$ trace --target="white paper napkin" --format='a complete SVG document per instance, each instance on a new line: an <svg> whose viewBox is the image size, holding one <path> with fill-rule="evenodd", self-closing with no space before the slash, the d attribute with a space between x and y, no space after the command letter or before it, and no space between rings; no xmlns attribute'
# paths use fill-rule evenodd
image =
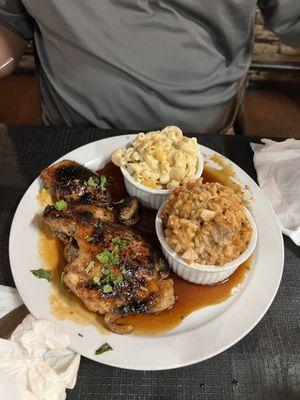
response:
<svg viewBox="0 0 300 400"><path fill-rule="evenodd" d="M68 335L61 331L54 322L42 320L36 320L29 314L13 333L10 340L0 339L0 399L19 400L64 400L66 397L66 388L71 389L75 386L80 360L80 356L68 348L70 342ZM22 303L21 299L15 289L0 286L0 315L2 316Z"/></svg>
<svg viewBox="0 0 300 400"><path fill-rule="evenodd" d="M262 139L263 144L259 144L251 143L251 147L254 152L254 162L260 187L270 201L277 216L283 233L290 237L294 241L296 245L300 246L300 140L288 139L282 142L277 142L267 139Z"/></svg>

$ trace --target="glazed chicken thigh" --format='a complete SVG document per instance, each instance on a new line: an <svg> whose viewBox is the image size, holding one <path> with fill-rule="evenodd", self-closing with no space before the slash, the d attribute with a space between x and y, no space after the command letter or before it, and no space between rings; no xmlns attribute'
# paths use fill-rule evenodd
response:
<svg viewBox="0 0 300 400"><path fill-rule="evenodd" d="M121 334L129 333L133 330L132 326L119 323L119 319L129 314L144 313L157 313L172 306L175 300L172 279L168 278L169 272L168 265L156 249L152 248L132 225L138 218L138 206L136 200L131 198L125 199L122 203L115 206L109 192L109 186L101 187L101 178L84 167L70 161L64 161L50 167L42 172L41 177L47 188L56 193L58 200L64 200L67 204L62 210L54 206L47 206L43 215L45 221L55 236L59 237L65 244L65 256L67 263L64 269L63 280L66 286L83 301L86 307L90 310L104 315L104 320L107 326L111 331ZM91 176L96 176L95 182L100 183L90 190L82 187L88 182Z"/></svg>

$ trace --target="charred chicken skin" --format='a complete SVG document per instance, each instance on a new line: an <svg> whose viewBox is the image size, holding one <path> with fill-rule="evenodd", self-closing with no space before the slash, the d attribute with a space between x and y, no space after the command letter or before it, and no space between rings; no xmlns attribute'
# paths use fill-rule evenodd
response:
<svg viewBox="0 0 300 400"><path fill-rule="evenodd" d="M113 183L104 175L100 176L77 162L68 160L64 160L49 167L42 171L40 176L43 182L45 188L50 190L56 196L58 200L62 200L73 205L90 205L99 206L113 212L115 219L120 222L127 225L134 225L138 220L138 203L136 198L130 197L121 200L121 202L113 202L110 192L110 188Z"/></svg>
<svg viewBox="0 0 300 400"><path fill-rule="evenodd" d="M147 243L138 231L127 225L137 220L137 205L136 200L128 199L121 204L117 204L115 208L107 207L107 201L114 205L107 187L102 201L99 193L93 193L90 203L82 203L76 189L74 197L69 184L70 179L65 181L68 188L64 189L62 181L57 182L56 177L67 176L58 172L59 164L64 168L72 168L72 161L64 162L54 165L43 171L41 177L43 181L47 180L45 186L55 192L58 198L67 201L68 205L66 209L60 210L53 206L47 206L44 212L44 219L55 236L59 237L65 244L65 256L67 263L64 269L63 281L68 288L81 299L89 310L103 314L106 325L111 331L121 334L129 333L133 330L132 326L120 323L119 319L129 314L144 313L157 313L172 306L175 300L172 279L168 278L169 272L168 265L158 252ZM88 180L92 173L84 167L74 163L80 176L84 169L84 177L72 176L71 182L78 179L81 186Z"/></svg>

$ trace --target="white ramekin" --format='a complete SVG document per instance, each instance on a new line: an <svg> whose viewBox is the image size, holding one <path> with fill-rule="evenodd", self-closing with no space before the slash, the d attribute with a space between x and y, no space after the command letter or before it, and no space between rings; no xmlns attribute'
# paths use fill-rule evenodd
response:
<svg viewBox="0 0 300 400"><path fill-rule="evenodd" d="M253 232L251 240L246 250L235 260L225 264L224 266L209 265L197 264L191 265L185 262L180 255L177 254L166 242L162 223L161 214L164 207L164 203L160 208L157 215L155 223L157 235L161 245L162 251L170 266L175 273L183 279L194 283L208 285L224 281L231 275L232 275L237 268L250 257L254 250L257 242L257 230L255 222L251 214L246 207L245 209L246 216L252 227Z"/></svg>
<svg viewBox="0 0 300 400"><path fill-rule="evenodd" d="M172 192L172 189L154 189L141 184L135 181L128 171L123 167L121 167L121 171L123 175L125 184L127 191L131 196L136 197L141 204L146 207L153 209L159 209L166 199L168 195ZM200 151L199 151L197 171L195 177L195 178L199 178L202 174L204 165L203 159Z"/></svg>

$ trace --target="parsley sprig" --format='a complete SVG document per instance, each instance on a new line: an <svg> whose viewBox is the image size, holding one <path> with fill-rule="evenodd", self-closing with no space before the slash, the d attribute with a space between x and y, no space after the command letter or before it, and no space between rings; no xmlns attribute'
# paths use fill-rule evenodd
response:
<svg viewBox="0 0 300 400"><path fill-rule="evenodd" d="M40 279L45 279L49 281L51 281L52 276L52 272L50 270L42 269L44 268L40 268L38 269L32 269L31 272L34 276Z"/></svg>
<svg viewBox="0 0 300 400"><path fill-rule="evenodd" d="M113 348L107 343L104 344L95 351L95 355L99 355L105 353L105 352L113 350Z"/></svg>

